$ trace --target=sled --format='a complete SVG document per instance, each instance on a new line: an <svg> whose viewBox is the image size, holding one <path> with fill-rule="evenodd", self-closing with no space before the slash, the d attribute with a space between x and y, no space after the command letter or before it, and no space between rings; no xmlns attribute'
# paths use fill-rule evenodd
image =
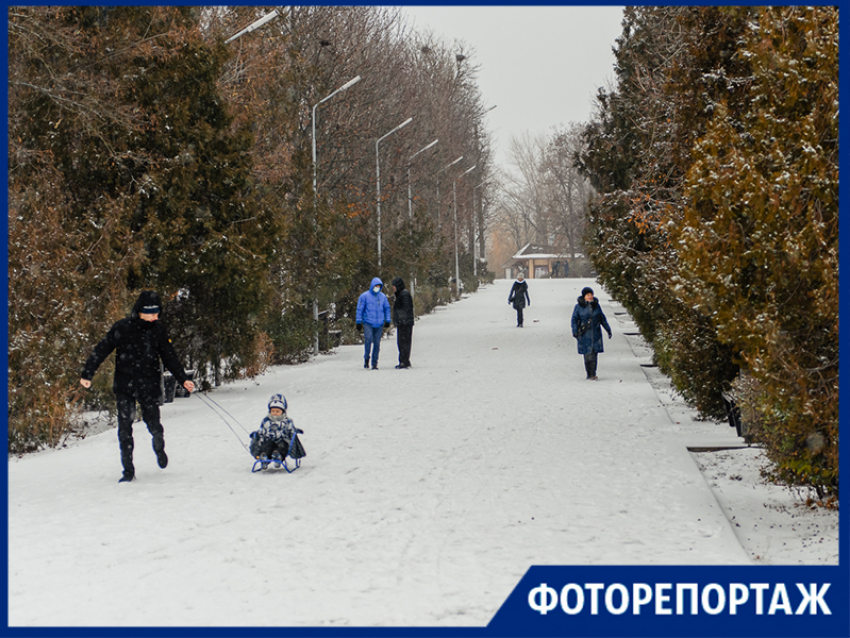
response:
<svg viewBox="0 0 850 638"><path fill-rule="evenodd" d="M281 468L285 469L287 473L291 473L300 467L302 458L307 454L295 433L290 441L289 453L287 457L293 459L295 464L291 469L287 463L287 459L256 457L255 461L252 468L252 473L261 471L273 466L277 469Z"/></svg>
<svg viewBox="0 0 850 638"><path fill-rule="evenodd" d="M260 457L262 458L256 458L252 468L252 473L259 472L272 466L276 469L280 469L281 467L289 473L293 472L300 467L300 458L294 459L295 463L294 467L290 469L285 459L273 459Z"/></svg>

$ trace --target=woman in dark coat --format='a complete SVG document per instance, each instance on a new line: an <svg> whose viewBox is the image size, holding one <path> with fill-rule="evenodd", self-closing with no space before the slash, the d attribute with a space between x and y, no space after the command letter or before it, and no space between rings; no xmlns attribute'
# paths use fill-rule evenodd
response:
<svg viewBox="0 0 850 638"><path fill-rule="evenodd" d="M578 299L572 315L571 322L572 334L577 340L578 353L584 356L585 369L589 380L596 380L598 354L604 351L602 332L603 327L611 339L612 331L602 310L591 288L585 287Z"/></svg>
<svg viewBox="0 0 850 638"><path fill-rule="evenodd" d="M519 272L517 279L514 283L509 294L508 303L513 305L517 313L517 327L523 327L523 309L526 305L530 306L530 299L528 293L528 286L524 279L523 273Z"/></svg>
<svg viewBox="0 0 850 638"><path fill-rule="evenodd" d="M159 296L154 291L143 291L134 306L131 316L116 322L94 349L84 366L80 382L83 387L90 388L92 379L96 371L110 353L117 350L113 386L117 404L118 436L124 475L119 482L128 482L134 480L133 448L133 425L136 403L141 406L142 417L152 436L153 447L160 467L165 468L168 462L164 447L164 433L160 418L159 402L162 392L162 363L182 386L191 393L195 386L186 373L172 345L165 328L159 318L161 304Z"/></svg>

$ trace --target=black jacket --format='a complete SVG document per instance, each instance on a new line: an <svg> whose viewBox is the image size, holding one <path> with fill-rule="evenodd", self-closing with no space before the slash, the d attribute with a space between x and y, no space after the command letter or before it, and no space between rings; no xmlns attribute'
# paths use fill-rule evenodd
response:
<svg viewBox="0 0 850 638"><path fill-rule="evenodd" d="M526 282L515 281L512 287L509 295L508 302L513 304L514 308L524 308L526 304L530 305L530 299L528 295L528 286Z"/></svg>
<svg viewBox="0 0 850 638"><path fill-rule="evenodd" d="M118 321L110 329L105 337L98 343L85 363L81 378L91 380L98 368L113 350L117 350L113 386L114 393L134 396L142 403L157 401L161 395L162 362L181 386L189 378L185 371L161 321L148 322L139 317L139 308L149 303L152 294L158 304L158 297L153 293L142 293L136 303L130 317Z"/></svg>
<svg viewBox="0 0 850 638"><path fill-rule="evenodd" d="M392 313L393 319L393 323L397 326L413 326L415 318L413 300L411 294L406 288L402 278L398 277L392 281L392 285L396 287L395 295Z"/></svg>

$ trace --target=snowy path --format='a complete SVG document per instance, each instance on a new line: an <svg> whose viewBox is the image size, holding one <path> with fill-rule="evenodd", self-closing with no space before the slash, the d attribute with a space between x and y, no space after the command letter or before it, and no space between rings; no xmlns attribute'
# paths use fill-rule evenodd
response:
<svg viewBox="0 0 850 638"><path fill-rule="evenodd" d="M308 455L299 471L250 473L251 460L235 436L199 398L181 399L162 408L170 466L159 471L143 424L136 424L136 482L119 485L120 469L115 429L60 449L9 461L9 625L170 626L309 625L484 626L532 564L750 564L686 446L706 439L737 442L733 433L712 423L674 424L653 390L622 332L633 326L620 307L595 286L614 333L599 361L599 381L588 382L569 329L569 316L584 280L531 281L525 329L515 329L515 314L506 302L510 283L503 280L416 322L411 370L397 371L395 340L383 340L379 371L362 370L362 346L348 346L303 366L276 368L258 379L221 387L210 395L252 431L260 423L270 394L284 391Z"/></svg>

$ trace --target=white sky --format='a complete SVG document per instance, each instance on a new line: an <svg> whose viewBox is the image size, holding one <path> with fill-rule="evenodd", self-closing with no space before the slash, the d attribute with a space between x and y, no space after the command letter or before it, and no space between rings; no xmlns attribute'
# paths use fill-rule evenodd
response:
<svg viewBox="0 0 850 638"><path fill-rule="evenodd" d="M599 87L608 85L614 78L612 48L620 34L623 6L407 6L403 9L411 18L410 24L419 32L431 31L448 45L461 41L473 51L472 61L480 66L478 84L482 92L485 108L495 104L496 108L485 116L492 137L496 164L506 168L510 140L527 132L533 136L552 133L553 128L588 121L593 113L593 99Z"/></svg>

